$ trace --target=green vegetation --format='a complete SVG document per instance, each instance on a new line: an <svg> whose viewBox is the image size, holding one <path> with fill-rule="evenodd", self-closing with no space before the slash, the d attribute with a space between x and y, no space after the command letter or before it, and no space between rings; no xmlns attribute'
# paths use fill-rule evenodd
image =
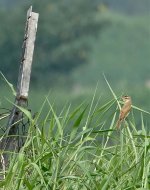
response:
<svg viewBox="0 0 150 190"><path fill-rule="evenodd" d="M57 99L63 101L57 101L61 106L67 101L75 101L78 105L80 100L81 101L91 95L98 81L99 85L99 93L103 94L107 93L102 73L104 72L113 87L118 94L130 94L133 98L134 103L144 109L149 110L150 104L147 100L150 89L149 68L150 31L149 20L149 12L147 11L148 3L146 0L140 1L109 1L108 5L103 6L101 1L82 1L73 0L71 5L67 1L43 1L41 7L41 1L33 1L33 6L34 10L40 13L39 26L37 36L31 81L31 92L30 104L32 109L36 109L38 98L42 101L42 97L51 91L56 95ZM0 34L1 38L0 45L0 57L1 55L0 69L6 77L15 85L18 74L18 69L20 61L21 48L24 30L25 15L29 5L27 2L26 5L20 3L13 7L9 7L9 14L7 14L8 9L0 9L0 17L4 22L1 23ZM2 94L7 94L0 81L1 93L0 98L3 99ZM128 14L128 10L134 10L132 14ZM90 19L88 19L87 15L90 15ZM140 7L144 7L139 11ZM35 104L34 98L37 100Z"/></svg>
<svg viewBox="0 0 150 190"><path fill-rule="evenodd" d="M101 77L102 73L108 74L115 87L123 86L125 90L127 84L131 85L130 89L137 84L144 88L149 80L149 50L150 38L149 13L147 10L149 6L148 0L138 1L140 0L125 1L119 0L107 1L108 5L104 4L100 1L80 0L71 0L53 1L46 0L42 2L38 0L32 1L34 10L40 13L39 25L38 29L32 75L33 86L43 85L46 87L64 86L68 87L84 83L87 86L96 84L99 79L102 83ZM1 59L0 66L1 70L9 80L16 82L18 71L18 65L20 61L21 51L26 10L28 9L29 5L28 3L24 4L19 4L9 9L9 14L7 14L8 9L0 8L0 17L3 22L1 23L0 34L1 39L0 46L0 53ZM129 9L133 13L129 14ZM113 11L117 9L117 13ZM141 12L139 10L141 6Z"/></svg>
<svg viewBox="0 0 150 190"><path fill-rule="evenodd" d="M150 2L149 0L107 0L108 5L96 0L63 0L59 1L53 0L44 0L46 1L34 0L29 2L23 3L14 0L15 6L10 4L5 0L5 8L1 5L0 10L1 25L0 30L0 54L1 58L0 69L9 81L15 84L18 74L18 69L20 61L20 57L26 11L32 2L35 11L40 13L39 26L37 36L29 97L29 108L32 116L36 113L35 118L31 118L26 141L19 153L12 154L9 167L0 171L0 176L4 177L0 182L0 189L13 190L30 189L37 190L41 189L64 190L90 190L125 189L132 190L136 189L143 190L150 189L149 163L150 157L149 151L150 143L150 134L148 129L150 124L149 113L145 113L143 109L149 110L150 106L149 98L150 88L149 63L150 36L149 15L148 7ZM106 87L106 82L102 74L104 73L118 96L125 94L131 95L134 107L126 120L119 131L115 129L119 113L118 104L120 103L114 93L110 94L110 89ZM12 108L8 100L14 101L14 97L10 94L10 90L0 79L0 108ZM0 128L5 122L0 116ZM96 93L93 92L98 81L98 85ZM0 114L4 111L0 109ZM141 110L135 106L141 107Z"/></svg>
<svg viewBox="0 0 150 190"><path fill-rule="evenodd" d="M1 170L1 176L4 175L4 179L0 181L0 187L8 190L33 189L50 189L85 190L98 189L96 190L114 189L118 190L123 189L150 189L149 168L149 162L150 156L149 152L150 140L150 135L143 120L144 111L140 111L141 117L140 130L137 130L136 119L133 113L131 113L129 118L122 124L122 128L120 130L116 130L116 123L118 116L118 110L117 108L119 103L114 93L113 94L114 98L104 104L95 100L96 91L92 99L88 104L85 102L72 110L70 105L66 105L61 111L59 110L55 111L55 106L47 97L33 120L28 114L30 124L26 142L18 154L12 154L10 161L10 165L6 171ZM44 109L48 110L46 116Z"/></svg>
<svg viewBox="0 0 150 190"><path fill-rule="evenodd" d="M35 71L32 76L35 83L45 80L49 77L50 85L61 81L62 76L69 75L71 71L77 67L82 65L87 62L87 56L90 49L90 42L89 38L92 40L105 27L110 24L108 20L99 18L102 11L98 7L99 4L94 4L89 0L73 0L70 4L70 0L56 1L50 0L45 0L41 5L41 1L33 2L34 10L40 13L38 32L36 43L35 60L34 69ZM7 70L8 77L14 80L17 73L16 64L11 64L10 66L10 62L14 63L18 63L19 54L21 51L21 42L23 38L23 32L24 26L25 14L21 14L23 9L26 13L27 7L23 4L21 10L17 7L12 9L11 12L12 17L8 16L4 17L7 15L7 10L4 11L0 10L0 17L5 20L1 28L0 34L2 35L2 40L0 44L0 49L2 49L2 62L0 63L1 69L4 72L9 66L9 70ZM45 78L43 80L43 73L45 74ZM5 56L9 53L10 56Z"/></svg>

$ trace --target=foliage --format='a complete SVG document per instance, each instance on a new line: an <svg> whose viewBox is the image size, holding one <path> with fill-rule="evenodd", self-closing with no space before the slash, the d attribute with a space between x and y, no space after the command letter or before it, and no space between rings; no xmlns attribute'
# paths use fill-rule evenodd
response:
<svg viewBox="0 0 150 190"><path fill-rule="evenodd" d="M79 1L72 0L54 1L46 1L33 0L32 2L34 11L40 12L39 24L36 43L35 52L32 75L32 80L34 85L42 84L46 87L59 84L61 85L71 86L82 83L88 87L94 84L99 80L103 71L110 76L110 79L118 89L121 88L127 89L126 85L137 85L137 81L142 86L149 84L148 62L149 58L149 15L145 16L141 16L147 13L145 10L148 5L147 1L121 1L107 1L107 4L102 4L100 0L88 1L83 0ZM3 22L1 23L0 34L1 39L0 46L0 52L1 58L0 67L3 73L12 81L17 80L18 69L20 61L21 46L23 37L26 12L29 6L28 2L9 9L9 14L7 14L8 9L0 9L0 17ZM136 15L128 14L128 10L126 8L131 10L136 9ZM138 11L138 7L144 7L142 12ZM123 10L127 14L122 14L119 10ZM111 10L118 10L117 14Z"/></svg>
<svg viewBox="0 0 150 190"><path fill-rule="evenodd" d="M9 168L6 169L6 174L5 179L1 180L0 187L6 189L48 189L46 190L53 189L71 189L69 190L81 189L85 190L92 189L141 189L139 188L150 189L149 172L149 162L150 156L149 152L150 136L149 131L146 130L141 111L141 119L140 130L137 130L136 119L131 113L129 118L122 124L122 128L118 131L116 130L117 112L116 108L119 103L116 96L109 86L115 98L104 104L95 101L95 94L90 104L83 103L72 111L70 105L64 107L62 111L55 111L55 107L47 98L34 118L31 122L26 141L24 145L18 154L12 154ZM43 116L44 106L49 106L47 114ZM5 171L1 170L1 175L3 175Z"/></svg>
<svg viewBox="0 0 150 190"><path fill-rule="evenodd" d="M116 10L118 10L120 12L124 12L126 14L133 15L137 15L145 13L149 13L149 11L150 1L148 0L142 0L144 1L138 0L125 0L127 1L121 0L106 0L106 1L104 0L104 2L107 2L109 6Z"/></svg>
<svg viewBox="0 0 150 190"><path fill-rule="evenodd" d="M95 37L104 26L110 24L106 19L101 20L98 16L101 12L97 7L96 1L94 3L89 0L71 0L53 1L45 0L41 5L41 1L33 2L34 10L40 13L38 32L36 46L35 63L36 61L35 67L34 67L36 75L33 76L33 79L37 79L41 73L49 74L53 78L57 73L62 74L67 74L75 68L83 63L87 62L88 53L90 49L90 39ZM19 61L21 50L21 39L23 39L23 26L25 18L25 14L22 14L21 10L27 10L26 7L28 6L22 6L22 8L15 8L10 12L11 16L6 16L8 11L2 11L0 16L3 21L3 23L7 23L7 25L4 24L1 28L0 34L2 35L2 41L0 45L1 54L2 60L1 65L2 72L7 68L9 74L14 78L14 74L12 71L17 62L19 63ZM23 16L24 15L24 20L22 20ZM9 56L5 55L9 54Z"/></svg>
<svg viewBox="0 0 150 190"><path fill-rule="evenodd" d="M57 71L66 72L73 69L75 67L84 63L87 58L87 53L89 49L89 41L90 37L96 36L96 35L102 27L108 23L104 20L97 19L97 15L99 12L97 9L97 5L89 0L71 0L73 1L66 0L57 2L55 1L45 1L41 9L41 3L40 1L36 4L35 9L41 13L41 17L39 25L39 35L38 39L39 47L39 54L44 48L44 53L42 63L45 63L43 69L48 72L51 71Z"/></svg>

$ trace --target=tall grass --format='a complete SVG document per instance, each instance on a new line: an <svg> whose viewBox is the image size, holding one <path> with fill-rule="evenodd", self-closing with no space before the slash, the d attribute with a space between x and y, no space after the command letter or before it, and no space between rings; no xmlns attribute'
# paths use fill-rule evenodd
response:
<svg viewBox="0 0 150 190"><path fill-rule="evenodd" d="M30 124L26 140L24 145L21 149L19 153L15 153L11 154L9 167L6 170L1 168L1 175L3 178L0 182L0 188L8 190L20 190L24 189L35 190L43 189L50 190L102 190L113 189L117 190L124 189L132 190L137 189L150 189L150 177L149 173L150 163L150 154L149 150L150 146L150 135L144 122L141 109L141 121L140 130L137 130L136 121L133 113L124 121L120 130L116 130L116 123L118 116L118 107L120 103L112 90L113 97L115 98L101 105L101 101L95 102L94 96L91 102L88 103L84 102L72 111L71 109L71 105L65 105L62 111L58 111L47 97L37 114L32 119L28 114L24 113L30 120ZM49 107L46 116L43 116L45 106Z"/></svg>

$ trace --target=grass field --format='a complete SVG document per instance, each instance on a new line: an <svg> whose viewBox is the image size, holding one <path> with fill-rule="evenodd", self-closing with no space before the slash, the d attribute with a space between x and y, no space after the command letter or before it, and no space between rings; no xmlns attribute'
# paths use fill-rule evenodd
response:
<svg viewBox="0 0 150 190"><path fill-rule="evenodd" d="M140 111L140 121L139 129L137 129L136 120L133 111L123 124L120 130L116 130L116 123L119 110L117 108L120 103L116 98L115 94L112 94L112 99L104 104L95 100L95 93L90 101L85 102L71 109L71 105L67 105L61 110L55 110L55 105L47 97L33 120L29 114L24 113L30 120L29 130L27 136L26 142L18 154L12 154L10 161L10 166L6 169L1 170L1 175L4 179L0 181L0 188L9 190L13 189L18 190L23 189L36 190L40 189L65 190L91 190L95 189L100 190L113 189L117 190L124 189L150 189L149 168L150 153L149 153L150 135L144 120L143 119L144 111ZM46 107L47 113L44 111Z"/></svg>

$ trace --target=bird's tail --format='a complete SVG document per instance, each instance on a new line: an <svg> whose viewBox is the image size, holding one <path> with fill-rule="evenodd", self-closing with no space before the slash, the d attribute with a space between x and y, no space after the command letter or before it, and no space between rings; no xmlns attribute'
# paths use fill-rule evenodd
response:
<svg viewBox="0 0 150 190"><path fill-rule="evenodd" d="M118 119L120 120L117 121L116 128L119 129L121 124L122 120Z"/></svg>

